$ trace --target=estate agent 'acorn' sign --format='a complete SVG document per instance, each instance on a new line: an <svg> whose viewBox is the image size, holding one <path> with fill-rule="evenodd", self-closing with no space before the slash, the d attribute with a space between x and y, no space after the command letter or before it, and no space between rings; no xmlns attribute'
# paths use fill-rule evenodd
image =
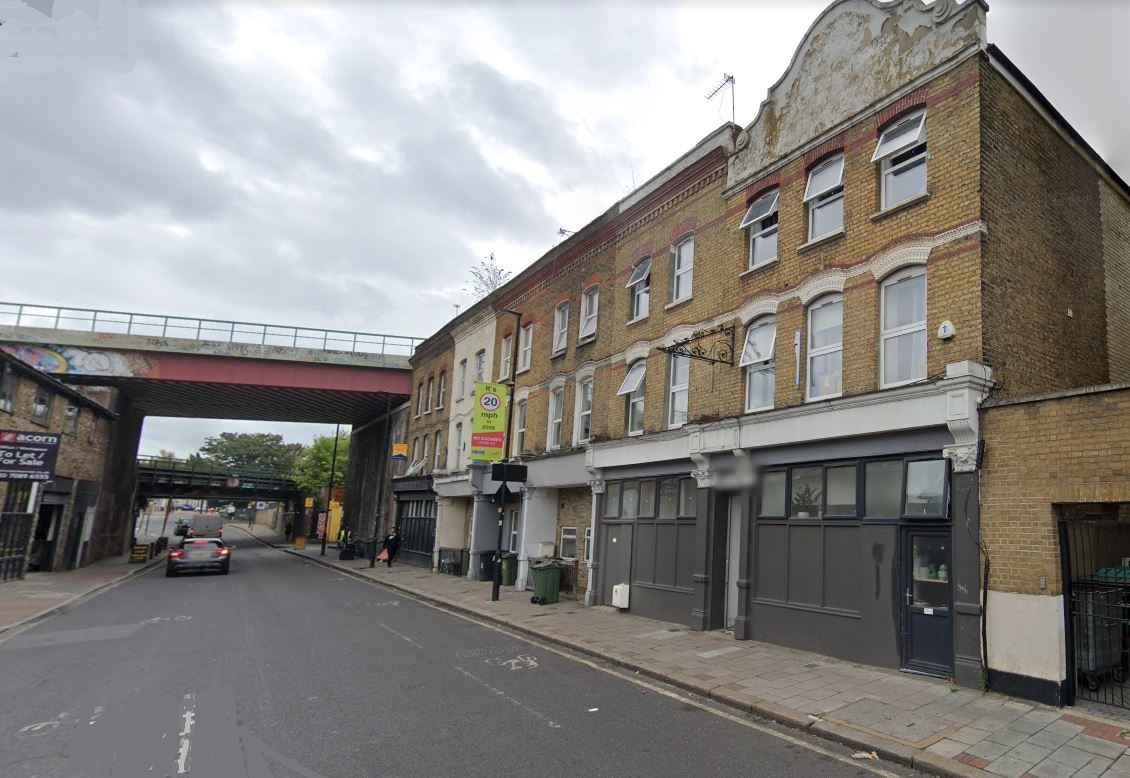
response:
<svg viewBox="0 0 1130 778"><path fill-rule="evenodd" d="M0 481L15 481L46 482L52 479L61 437L59 434L9 430L0 430Z"/></svg>

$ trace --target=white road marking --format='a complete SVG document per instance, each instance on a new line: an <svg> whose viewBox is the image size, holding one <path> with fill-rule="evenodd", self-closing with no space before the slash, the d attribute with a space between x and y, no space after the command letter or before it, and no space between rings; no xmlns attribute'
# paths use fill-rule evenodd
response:
<svg viewBox="0 0 1130 778"><path fill-rule="evenodd" d="M382 623L378 623L378 626L395 635L405 641L419 648L423 646L411 638L388 626Z"/></svg>
<svg viewBox="0 0 1130 778"><path fill-rule="evenodd" d="M517 657L510 659L493 658L484 660L485 663L501 667L505 667L512 671L517 671L536 668L538 665L536 658L526 655L518 655Z"/></svg>
<svg viewBox="0 0 1130 778"><path fill-rule="evenodd" d="M104 709L103 706L95 706L93 714L87 725L93 725L98 719L101 715Z"/></svg>
<svg viewBox="0 0 1130 778"><path fill-rule="evenodd" d="M452 666L458 671L464 675L503 699L521 708L534 717L544 722L551 728L558 729L562 728L562 725L551 720L536 710L526 705L520 701L512 697L505 692L495 687L459 666Z"/></svg>
<svg viewBox="0 0 1130 778"><path fill-rule="evenodd" d="M51 720L30 724L23 727L17 731L16 735L33 735L56 730L65 725L70 714L64 711Z"/></svg>
<svg viewBox="0 0 1130 778"><path fill-rule="evenodd" d="M194 695L190 693L184 696L186 708L183 715L183 727L180 733L180 747L177 762L178 774L182 775L189 773L188 762L191 745L190 738L195 716L195 708Z"/></svg>

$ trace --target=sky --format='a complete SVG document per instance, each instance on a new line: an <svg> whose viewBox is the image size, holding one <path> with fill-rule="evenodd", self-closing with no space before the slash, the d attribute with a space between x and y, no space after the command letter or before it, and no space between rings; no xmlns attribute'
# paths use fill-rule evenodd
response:
<svg viewBox="0 0 1130 778"><path fill-rule="evenodd" d="M746 126L825 3L800 0L590 2L586 0L482 3L319 0L142 2L127 18L137 56L123 73L97 67L65 67L46 74L0 67L5 122L0 123L5 185L0 187L1 272L9 301L428 336L469 303L470 268L489 253L515 274L560 240L558 228L577 230L732 116L729 96L704 99L725 73L736 76L734 116ZM1130 102L1122 66L1130 4L1111 0L992 0L988 34L1124 178L1130 180ZM273 430L302 443L328 430L322 425L276 425L149 419L144 432L143 454L165 448L184 456L219 431ZM56 20L76 7L97 10L100 0L54 0ZM53 0L28 0L30 5L48 11Z"/></svg>

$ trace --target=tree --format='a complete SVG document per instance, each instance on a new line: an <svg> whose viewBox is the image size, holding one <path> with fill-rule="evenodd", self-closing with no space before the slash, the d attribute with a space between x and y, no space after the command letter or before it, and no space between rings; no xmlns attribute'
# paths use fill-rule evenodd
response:
<svg viewBox="0 0 1130 778"><path fill-rule="evenodd" d="M204 445L199 449L199 456L204 459L236 470L249 469L288 473L293 469L296 459L304 450L301 444L285 444L281 435L268 433L239 433L223 432L219 436L206 438Z"/></svg>
<svg viewBox="0 0 1130 778"><path fill-rule="evenodd" d="M488 257L481 260L479 264L471 269L471 289L464 288L464 292L471 295L477 300L482 299L503 285L509 280L511 273L498 265L492 252Z"/></svg>
<svg viewBox="0 0 1130 778"><path fill-rule="evenodd" d="M318 494L329 485L331 464L334 451L334 436L317 436L296 460L292 476L305 494ZM334 470L334 485L344 483L349 453L350 435L346 433L339 433L336 463Z"/></svg>
<svg viewBox="0 0 1130 778"><path fill-rule="evenodd" d="M160 449L157 458L163 460L174 460L177 458L175 452L170 450Z"/></svg>

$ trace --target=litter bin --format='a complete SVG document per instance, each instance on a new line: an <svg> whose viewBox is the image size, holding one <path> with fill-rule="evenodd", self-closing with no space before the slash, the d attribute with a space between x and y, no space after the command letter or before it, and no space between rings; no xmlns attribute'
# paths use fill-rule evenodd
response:
<svg viewBox="0 0 1130 778"><path fill-rule="evenodd" d="M510 552L503 552L501 559L501 585L506 586L515 586L517 575L517 554Z"/></svg>
<svg viewBox="0 0 1130 778"><path fill-rule="evenodd" d="M532 603L541 605L558 603L559 598L561 567L554 562L542 562L532 566L534 585L534 596L530 599Z"/></svg>

